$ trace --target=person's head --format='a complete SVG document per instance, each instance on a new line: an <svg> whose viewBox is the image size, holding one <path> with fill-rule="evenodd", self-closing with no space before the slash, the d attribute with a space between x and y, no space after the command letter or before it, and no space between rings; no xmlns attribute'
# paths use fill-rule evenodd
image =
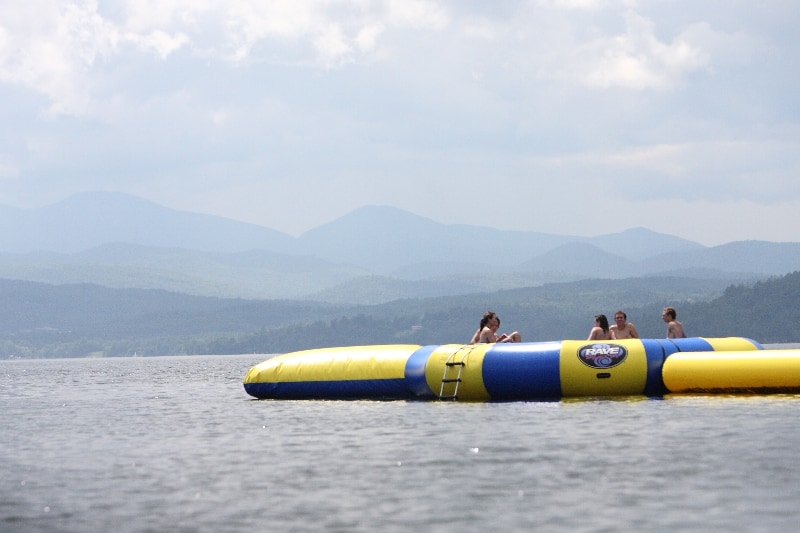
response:
<svg viewBox="0 0 800 533"><path fill-rule="evenodd" d="M595 315L595 324L600 327L606 333L609 329L609 324L607 318L604 314L597 314L599 315Z"/></svg>
<svg viewBox="0 0 800 533"><path fill-rule="evenodd" d="M627 320L627 315L621 310L619 310L615 312L614 319L616 324L618 328L624 327L625 324Z"/></svg>
<svg viewBox="0 0 800 533"><path fill-rule="evenodd" d="M495 318L496 318L496 313L495 313L491 311L486 311L483 316L480 322L480 328L482 329L488 325L489 325L491 321ZM499 321L498 319L498 323L499 325Z"/></svg>
<svg viewBox="0 0 800 533"><path fill-rule="evenodd" d="M677 315L676 310L672 307L665 307L662 312L662 319L667 322L675 320Z"/></svg>

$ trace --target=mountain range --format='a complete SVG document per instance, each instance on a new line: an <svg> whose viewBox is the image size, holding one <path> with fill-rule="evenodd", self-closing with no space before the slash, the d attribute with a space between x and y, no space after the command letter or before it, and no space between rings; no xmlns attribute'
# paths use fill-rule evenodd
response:
<svg viewBox="0 0 800 533"><path fill-rule="evenodd" d="M108 287L162 289L196 295L261 299L306 299L339 303L379 303L397 299L474 293L590 278L616 279L656 275L713 279L748 280L780 275L800 268L800 243L739 241L713 247L641 228L591 237L502 230L479 226L444 224L390 206L365 206L295 238L272 229L216 216L173 210L128 194L86 191L49 206L29 210L0 205L0 278L60 284L89 282Z"/></svg>

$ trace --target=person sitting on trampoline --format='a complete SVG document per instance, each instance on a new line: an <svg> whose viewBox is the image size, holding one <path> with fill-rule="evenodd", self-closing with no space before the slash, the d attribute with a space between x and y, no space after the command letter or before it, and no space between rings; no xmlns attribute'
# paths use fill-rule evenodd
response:
<svg viewBox="0 0 800 533"><path fill-rule="evenodd" d="M496 343L521 342L521 335L516 331L509 334L496 335L500 325L500 319L493 311L486 311L483 316L478 327L469 344L488 343Z"/></svg>

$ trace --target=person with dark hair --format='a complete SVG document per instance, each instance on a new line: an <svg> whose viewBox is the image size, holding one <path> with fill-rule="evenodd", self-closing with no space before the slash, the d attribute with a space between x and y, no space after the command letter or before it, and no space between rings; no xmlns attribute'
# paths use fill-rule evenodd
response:
<svg viewBox="0 0 800 533"><path fill-rule="evenodd" d="M604 314L595 315L595 321L594 326L590 332L588 340L611 340L612 338L607 318Z"/></svg>
<svg viewBox="0 0 800 533"><path fill-rule="evenodd" d="M499 317L493 311L486 311L481 320L478 328L471 339L470 344L485 343L494 343L521 342L521 335L516 331L510 334L496 335L500 325Z"/></svg>
<svg viewBox="0 0 800 533"><path fill-rule="evenodd" d="M615 325L610 326L611 335L613 339L622 339L633 338L638 339L639 335L637 330L633 324L627 321L627 314L621 310L617 310L614 316Z"/></svg>
<svg viewBox="0 0 800 533"><path fill-rule="evenodd" d="M673 307L665 307L662 312L662 319L667 325L667 339L678 338L687 338L681 322L676 320L677 313Z"/></svg>

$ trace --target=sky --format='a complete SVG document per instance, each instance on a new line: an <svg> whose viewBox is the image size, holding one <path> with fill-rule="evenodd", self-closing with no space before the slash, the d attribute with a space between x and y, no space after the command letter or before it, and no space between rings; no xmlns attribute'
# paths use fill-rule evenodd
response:
<svg viewBox="0 0 800 533"><path fill-rule="evenodd" d="M382 0L112 0L106 1L0 0L0 204L30 208L56 203L80 191L123 191L174 209L217 215L272 228L295 236L366 205L392 205L439 222L592 237L640 226L712 246L739 240L800 241L800 4L795 0Z"/></svg>

